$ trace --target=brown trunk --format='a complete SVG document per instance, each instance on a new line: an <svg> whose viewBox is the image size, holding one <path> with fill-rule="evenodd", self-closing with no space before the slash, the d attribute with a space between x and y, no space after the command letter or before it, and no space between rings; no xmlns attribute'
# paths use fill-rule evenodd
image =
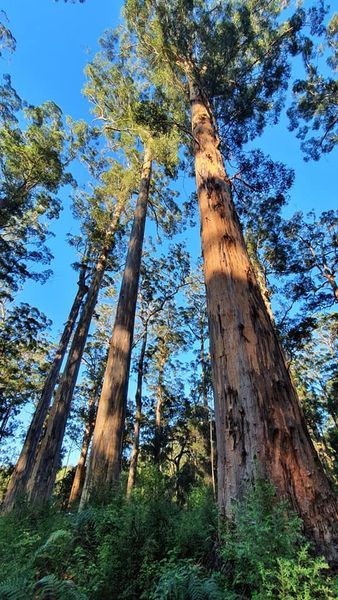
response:
<svg viewBox="0 0 338 600"><path fill-rule="evenodd" d="M8 511L12 509L17 501L25 494L27 481L31 474L34 463L34 459L41 436L44 424L62 364L71 335L73 331L82 302L87 290L85 282L86 267L84 263L81 268L78 284L78 290L62 335L54 358L43 388L42 393L33 416L30 426L28 430L22 450L9 483L3 505L3 510Z"/></svg>
<svg viewBox="0 0 338 600"><path fill-rule="evenodd" d="M154 449L154 459L155 463L159 463L161 453L162 421L163 392L163 375L165 362L161 359L159 367L158 379L156 399L155 418L155 426Z"/></svg>
<svg viewBox="0 0 338 600"><path fill-rule="evenodd" d="M142 395L143 373L144 363L147 341L147 325L146 327L143 336L142 346L138 362L137 377L137 388L135 398L136 410L135 414L134 433L133 446L130 461L127 488L127 497L130 497L135 483L139 452L139 446L142 411Z"/></svg>
<svg viewBox="0 0 338 600"><path fill-rule="evenodd" d="M85 479L86 463L88 452L94 429L96 413L97 396L94 392L89 401L88 412L88 416L85 428L81 451L75 474L69 498L68 506L71 506L79 501L80 499Z"/></svg>
<svg viewBox="0 0 338 600"><path fill-rule="evenodd" d="M11 401L4 414L2 418L1 424L0 427L0 443L4 439L6 435L6 431L5 430L13 409L15 405L15 401Z"/></svg>
<svg viewBox="0 0 338 600"><path fill-rule="evenodd" d="M195 169L201 221L201 232L207 299L213 383L214 389L218 460L218 500L222 511L231 516L233 501L241 498L246 487L258 477L266 477L274 483L280 496L287 496L303 519L307 530L331 559L337 557L334 545L336 540L337 504L312 443L277 339L260 292L246 249L241 229L232 200L230 186L218 147L219 141L210 106L198 87L190 81L190 96L192 119L192 132L195 142Z"/></svg>
<svg viewBox="0 0 338 600"><path fill-rule="evenodd" d="M213 427L212 414L209 408L207 386L206 362L205 355L205 346L203 324L203 318L200 321L200 355L202 374L202 386L203 404L205 409L205 413L209 428L208 437L207 441L210 449L210 464L211 480L213 491L213 495L216 500L216 485L214 463L215 458L214 455Z"/></svg>
<svg viewBox="0 0 338 600"><path fill-rule="evenodd" d="M109 229L90 284L89 289L74 336L60 384L57 389L48 420L46 433L36 455L32 473L27 483L27 492L29 500L35 502L47 501L51 496L56 474L59 464L61 448L74 390L92 318L96 305L100 288L105 270L108 256L112 246L114 234L117 227L122 209L121 205L117 204L113 218Z"/></svg>
<svg viewBox="0 0 338 600"><path fill-rule="evenodd" d="M113 484L119 480L121 465L122 443L124 427L127 397L131 354L141 259L151 176L151 154L146 148L145 152L139 194L135 211L135 216L130 238L127 258L120 291L116 315L109 351L107 363L94 432L92 448L80 508L92 497L94 497L103 502L108 496Z"/></svg>

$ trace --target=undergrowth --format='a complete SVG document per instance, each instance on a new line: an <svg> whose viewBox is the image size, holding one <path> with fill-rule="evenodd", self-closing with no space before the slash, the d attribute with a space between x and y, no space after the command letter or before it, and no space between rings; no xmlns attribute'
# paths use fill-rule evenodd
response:
<svg viewBox="0 0 338 600"><path fill-rule="evenodd" d="M272 487L264 482L259 483L234 510L234 523L224 527L224 531L219 532L217 511L209 489L202 487L192 488L183 506L176 501L167 480L150 470L142 478L131 500L127 501L120 490L106 507L90 507L79 513L56 510L55 506L47 506L39 509L26 507L0 518L0 557L1 565L0 600L72 600L99 599L142 600L335 600L338 591L324 558L313 556L301 533L301 523L284 502L277 502Z"/></svg>

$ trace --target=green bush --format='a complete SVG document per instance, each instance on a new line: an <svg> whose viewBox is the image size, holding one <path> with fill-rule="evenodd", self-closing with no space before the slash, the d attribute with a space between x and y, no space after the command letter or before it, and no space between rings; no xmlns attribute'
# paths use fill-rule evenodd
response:
<svg viewBox="0 0 338 600"><path fill-rule="evenodd" d="M191 489L184 505L177 503L170 482L153 469L144 469L131 499L127 501L122 489L116 491L107 507L91 506L79 513L59 510L53 505L38 509L23 506L9 515L0 517L0 557L1 567L0 600L100 600L168 600L172 599L275 600L331 600L335 597L333 583L327 574L328 567L324 560L312 557L309 549L304 547L300 521L284 503L277 502L273 489L264 482L259 483L235 509L234 524L228 525L219 543L218 515L210 490L202 486Z"/></svg>
<svg viewBox="0 0 338 600"><path fill-rule="evenodd" d="M273 486L261 480L246 495L242 502L234 507L234 523L228 526L224 534L221 552L233 589L240 593L240 597L255 600L325 600L333 600L337 597L333 593L333 581L323 573L330 568L323 558L313 558L309 551L309 545L305 545L305 539L302 533L302 522L285 501L277 500Z"/></svg>
<svg viewBox="0 0 338 600"><path fill-rule="evenodd" d="M307 544L299 550L297 555L294 559L278 558L276 567L272 570L262 569L261 574L262 585L260 591L252 597L256 600L336 600L338 596L338 588L333 579L329 577L325 574L329 567L325 560L321 557L313 558L309 555L309 550Z"/></svg>

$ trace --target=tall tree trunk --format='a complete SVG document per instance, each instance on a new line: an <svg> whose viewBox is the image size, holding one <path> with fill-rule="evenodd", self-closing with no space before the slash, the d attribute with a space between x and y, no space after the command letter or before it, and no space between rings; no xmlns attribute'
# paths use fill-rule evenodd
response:
<svg viewBox="0 0 338 600"><path fill-rule="evenodd" d="M190 80L190 93L192 132L195 142L195 170L200 212L202 246L206 287L213 383L214 389L218 460L218 500L222 511L231 517L233 501L241 498L246 487L258 477L266 477L274 483L280 496L287 496L304 521L306 528L329 558L338 558L334 546L337 539L337 503L314 448L273 327L261 295L246 249L239 221L232 201L230 185L218 147L219 141L211 108L204 94L195 83L188 68L187 75Z"/></svg>
<svg viewBox="0 0 338 600"><path fill-rule="evenodd" d="M97 399L97 393L93 392L89 400L88 413L82 444L81 451L74 478L69 498L68 506L71 506L80 500L85 478L87 456L95 424Z"/></svg>
<svg viewBox="0 0 338 600"><path fill-rule="evenodd" d="M147 341L147 326L146 324L138 363L137 374L137 387L135 397L135 402L136 406L134 428L134 434L133 445L131 454L127 487L127 497L130 497L135 483L139 452L139 447L142 411L142 393L143 375L144 363Z"/></svg>
<svg viewBox="0 0 338 600"><path fill-rule="evenodd" d="M41 437L44 424L63 361L77 318L84 297L88 289L85 284L86 266L85 263L81 265L78 283L78 290L62 334L56 353L45 381L43 389L26 436L25 441L14 471L11 477L7 490L3 505L3 510L8 511L12 509L17 501L25 494L27 481L31 474L38 445Z"/></svg>
<svg viewBox="0 0 338 600"><path fill-rule="evenodd" d="M60 458L61 449L66 425L70 410L74 390L92 318L96 305L109 253L113 243L114 234L118 225L123 205L117 203L111 224L107 233L105 242L96 265L86 298L73 339L61 381L57 389L48 420L46 433L36 456L32 473L27 483L27 494L30 501L35 502L47 501L51 496Z"/></svg>
<svg viewBox="0 0 338 600"><path fill-rule="evenodd" d="M206 365L205 350L204 329L203 324L203 320L201 317L200 322L200 355L202 375L202 387L203 403L205 411L205 415L208 422L208 427L209 429L207 442L209 446L210 452L210 468L211 480L213 491L214 498L216 499L215 463L214 451L213 428L212 414L209 408L208 398Z"/></svg>
<svg viewBox="0 0 338 600"><path fill-rule="evenodd" d="M155 418L155 425L154 448L154 459L155 463L159 463L160 459L161 452L162 436L162 418L163 396L163 377L165 362L163 359L160 359L156 397Z"/></svg>
<svg viewBox="0 0 338 600"><path fill-rule="evenodd" d="M113 484L119 480L121 465L122 443L124 428L131 354L142 251L151 177L151 165L152 161L150 152L146 147L145 151L138 199L136 205L134 221L131 233L125 268L121 285L115 321L109 350L107 363L94 432L92 448L80 508L92 497L103 502L108 496Z"/></svg>

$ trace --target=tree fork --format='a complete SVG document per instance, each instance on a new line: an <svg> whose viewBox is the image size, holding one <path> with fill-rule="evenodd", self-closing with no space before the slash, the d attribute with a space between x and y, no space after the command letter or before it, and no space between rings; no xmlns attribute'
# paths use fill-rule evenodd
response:
<svg viewBox="0 0 338 600"><path fill-rule="evenodd" d="M223 513L232 517L232 503L242 497L246 487L261 476L272 481L280 495L287 497L304 521L305 528L330 560L337 561L337 502L314 448L272 324L263 301L246 248L238 218L233 204L229 182L218 147L219 143L211 108L205 96L195 82L189 65L185 70L189 82L192 128L192 134L195 140L195 170L201 222L201 232L206 288L215 407L218 459L218 501Z"/></svg>
<svg viewBox="0 0 338 600"><path fill-rule="evenodd" d="M112 487L120 479L122 444L126 409L131 353L142 251L150 185L152 159L150 151L146 146L145 150L138 199L136 205L134 221L130 237L127 258L121 286L113 331L111 339L103 385L98 407L98 412L94 431L92 447L80 508L92 498L103 501L108 497Z"/></svg>

